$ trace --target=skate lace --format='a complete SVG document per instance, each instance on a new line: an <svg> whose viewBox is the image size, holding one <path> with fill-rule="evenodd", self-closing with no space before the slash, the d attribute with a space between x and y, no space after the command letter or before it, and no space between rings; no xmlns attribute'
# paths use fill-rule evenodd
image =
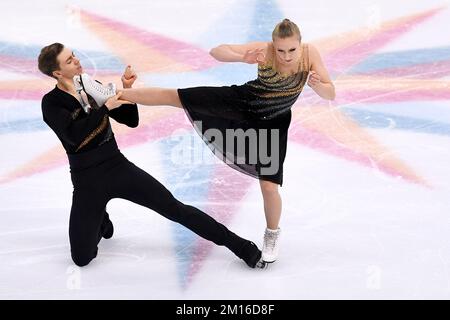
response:
<svg viewBox="0 0 450 320"><path fill-rule="evenodd" d="M101 93L102 94L108 94L110 90L108 90L110 89L103 86L103 85L95 81L93 81L93 83L95 90Z"/></svg>
<svg viewBox="0 0 450 320"><path fill-rule="evenodd" d="M83 90L82 87L82 83L80 77L74 77L74 81L77 91L79 91Z"/></svg>

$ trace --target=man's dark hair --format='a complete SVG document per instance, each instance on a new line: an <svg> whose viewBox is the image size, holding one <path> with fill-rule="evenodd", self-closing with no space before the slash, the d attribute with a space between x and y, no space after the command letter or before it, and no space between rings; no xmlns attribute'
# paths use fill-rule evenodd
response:
<svg viewBox="0 0 450 320"><path fill-rule="evenodd" d="M38 67L41 72L51 77L57 78L53 76L53 71L60 69L59 62L57 61L57 57L61 52L64 48L64 45L60 43L54 43L41 49L38 59Z"/></svg>

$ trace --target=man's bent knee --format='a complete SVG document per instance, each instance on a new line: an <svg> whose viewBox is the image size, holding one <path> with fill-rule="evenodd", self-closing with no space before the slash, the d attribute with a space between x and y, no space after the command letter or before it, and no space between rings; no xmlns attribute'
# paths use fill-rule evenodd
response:
<svg viewBox="0 0 450 320"><path fill-rule="evenodd" d="M97 255L97 247L94 252L90 251L89 252L85 251L75 252L72 251L72 254L71 254L73 262L78 266L81 267L88 265Z"/></svg>

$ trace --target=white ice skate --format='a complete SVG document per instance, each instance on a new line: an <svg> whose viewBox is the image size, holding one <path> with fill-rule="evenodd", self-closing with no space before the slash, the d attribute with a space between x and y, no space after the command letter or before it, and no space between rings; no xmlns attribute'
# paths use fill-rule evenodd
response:
<svg viewBox="0 0 450 320"><path fill-rule="evenodd" d="M270 263L275 262L278 256L279 246L279 239L281 231L279 227L277 230L273 230L266 228L264 236L264 239L262 251L262 260L267 263Z"/></svg>
<svg viewBox="0 0 450 320"><path fill-rule="evenodd" d="M86 113L90 113L92 107L89 103L89 99L88 99L87 95L82 88L80 89L76 87L76 91L77 93L78 99L83 109Z"/></svg>
<svg viewBox="0 0 450 320"><path fill-rule="evenodd" d="M106 101L110 98L116 95L116 88L115 84L109 83L106 87L99 82L92 79L87 73L83 73L80 75L76 75L73 79L76 90L84 90L88 95L92 97L99 107L103 106Z"/></svg>

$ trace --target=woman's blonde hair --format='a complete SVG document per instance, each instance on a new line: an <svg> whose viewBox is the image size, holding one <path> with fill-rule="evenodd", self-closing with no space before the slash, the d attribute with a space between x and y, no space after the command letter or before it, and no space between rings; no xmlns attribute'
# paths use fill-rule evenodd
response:
<svg viewBox="0 0 450 320"><path fill-rule="evenodd" d="M277 24L272 33L272 39L279 38L284 39L282 38L287 38L292 36L297 35L299 39L299 42L301 42L301 34L299 29L297 25L293 22L288 19L284 19L283 21Z"/></svg>

